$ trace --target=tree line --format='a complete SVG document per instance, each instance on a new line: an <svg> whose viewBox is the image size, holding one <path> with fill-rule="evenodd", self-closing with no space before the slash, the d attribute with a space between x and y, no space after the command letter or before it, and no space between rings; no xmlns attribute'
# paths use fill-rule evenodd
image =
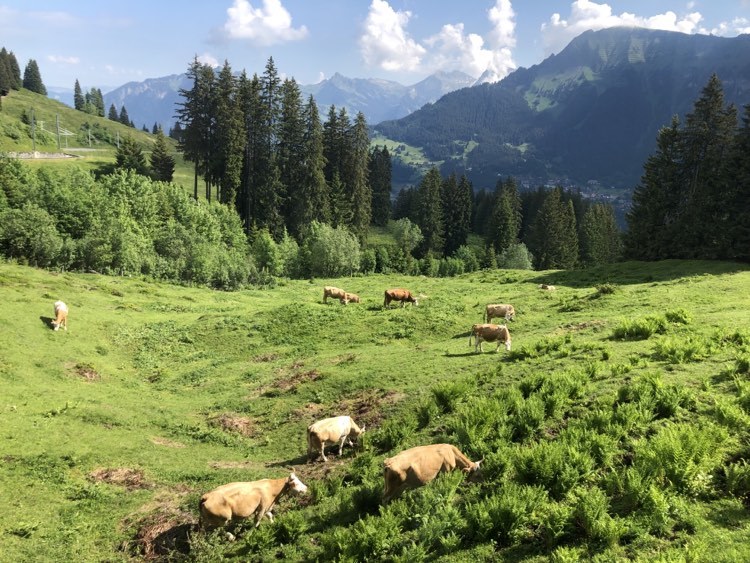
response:
<svg viewBox="0 0 750 563"><path fill-rule="evenodd" d="M750 105L745 105L741 123L738 128L738 113L735 105L725 105L722 86L718 76L712 75L691 112L686 115L683 124L677 116L658 133L656 152L646 161L641 182L634 191L632 207L627 217L628 229L625 239L625 253L627 257L642 260L657 260L675 258L750 260Z"/></svg>
<svg viewBox="0 0 750 563"><path fill-rule="evenodd" d="M30 59L24 69L22 77L20 67L14 53L3 47L0 50L0 96L5 96L9 94L11 90L18 90L22 87L29 90L47 96L47 91L43 83L37 62L33 59Z"/></svg>

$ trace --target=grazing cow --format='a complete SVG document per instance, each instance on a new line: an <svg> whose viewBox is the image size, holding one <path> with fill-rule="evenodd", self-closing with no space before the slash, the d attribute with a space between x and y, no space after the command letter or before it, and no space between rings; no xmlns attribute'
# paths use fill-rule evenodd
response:
<svg viewBox="0 0 750 563"><path fill-rule="evenodd" d="M293 471L289 477L276 479L265 479L249 482L236 482L223 485L203 495L199 502L200 524L204 529L209 530L230 524L249 517L255 514L255 528L259 526L263 516L267 516L273 522L272 508L281 495L287 492L302 493L307 492L307 486L302 483ZM228 533L231 540L235 538Z"/></svg>
<svg viewBox="0 0 750 563"><path fill-rule="evenodd" d="M328 460L325 455L325 449L326 443L339 443L339 447L338 456L342 454L344 442L353 447L352 438L356 438L365 432L365 427L359 428L350 416L339 416L320 420L310 425L307 429L308 456L317 456L318 451L322 457L324 462Z"/></svg>
<svg viewBox="0 0 750 563"><path fill-rule="evenodd" d="M540 289L548 291L555 291L556 289L555 285L541 284L539 286Z"/></svg>
<svg viewBox="0 0 750 563"><path fill-rule="evenodd" d="M346 292L339 288L331 286L325 286L323 296L323 302L327 304L327 298L330 297L335 299L339 299L343 303L345 298Z"/></svg>
<svg viewBox="0 0 750 563"><path fill-rule="evenodd" d="M484 323L486 324L473 324L469 340L470 347L472 343L472 338L475 338L475 351L483 352L482 341L486 341L490 342L497 341L496 351L499 350L500 344L504 343L507 351L511 351L511 337L507 326L503 325L499 325Z"/></svg>
<svg viewBox="0 0 750 563"><path fill-rule="evenodd" d="M68 308L66 304L62 301L59 300L54 303L54 310L55 318L51 323L55 331L56 331L62 326L64 330L67 330L67 322Z"/></svg>
<svg viewBox="0 0 750 563"><path fill-rule="evenodd" d="M351 302L354 303L360 303L360 298L358 295L351 293L346 292L344 297L345 298L340 301L344 304L347 304Z"/></svg>
<svg viewBox="0 0 750 563"><path fill-rule="evenodd" d="M392 301L401 301L401 307L404 307L405 303L408 302L413 303L414 307L418 305L417 298L409 291L405 289L387 289L384 294L384 307L388 307Z"/></svg>
<svg viewBox="0 0 750 563"><path fill-rule="evenodd" d="M515 319L515 311L513 306L508 304L488 304L486 307L486 323L490 323L492 318L503 318L511 321Z"/></svg>
<svg viewBox="0 0 750 563"><path fill-rule="evenodd" d="M455 446L448 444L436 444L425 446L420 446L405 450L393 457L384 460L384 472L385 488L383 498L384 504L408 489L417 488L433 480L439 474L445 472L451 472L457 468L470 475L476 475L480 467L481 460L473 463L459 450Z"/></svg>

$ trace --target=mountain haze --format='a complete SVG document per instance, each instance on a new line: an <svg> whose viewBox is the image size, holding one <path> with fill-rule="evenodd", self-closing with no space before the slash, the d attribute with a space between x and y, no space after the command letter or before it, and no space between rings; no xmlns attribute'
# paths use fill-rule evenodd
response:
<svg viewBox="0 0 750 563"><path fill-rule="evenodd" d="M476 79L459 71L449 72L438 72L413 85L407 86L389 80L349 78L337 73L330 78L313 85L299 85L305 98L312 93L324 117L331 105L346 109L351 117L362 111L370 124L385 120L401 118L429 103L434 102L446 93L472 85ZM104 99L107 109L113 103L118 110L124 104L132 121L139 127L145 124L149 129L155 122L167 129L173 125L176 106L181 100L179 89L189 89L192 85L184 73L137 82L130 82L105 94Z"/></svg>
<svg viewBox="0 0 750 563"><path fill-rule="evenodd" d="M580 185L592 179L617 187L632 188L639 179L644 161L653 150L658 130L669 123L673 115L685 116L714 72L722 82L726 101L740 106L750 103L750 35L728 38L632 28L614 28L586 32L574 39L563 51L528 69L522 67L499 82L456 91L400 120L380 123L375 129L387 138L421 148L431 162L443 162L443 172L466 173L478 187L493 187L498 176L512 175L532 182L555 182L569 180Z"/></svg>

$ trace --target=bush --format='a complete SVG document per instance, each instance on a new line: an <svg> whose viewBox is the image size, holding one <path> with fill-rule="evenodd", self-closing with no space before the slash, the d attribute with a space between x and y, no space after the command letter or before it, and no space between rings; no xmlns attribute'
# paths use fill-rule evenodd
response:
<svg viewBox="0 0 750 563"><path fill-rule="evenodd" d="M501 253L497 259L497 267L508 269L516 269L529 270L533 269L533 256L524 243L518 243L510 246Z"/></svg>
<svg viewBox="0 0 750 563"><path fill-rule="evenodd" d="M654 316L648 316L644 318L632 320L628 319L621 321L619 325L614 329L613 338L624 340L642 340L647 339L654 334L664 334L667 328L666 319Z"/></svg>
<svg viewBox="0 0 750 563"><path fill-rule="evenodd" d="M25 203L21 209L8 209L0 214L0 249L6 257L19 259L35 266L46 267L54 264L63 246L63 241L56 228L54 219L43 209L32 203Z"/></svg>
<svg viewBox="0 0 750 563"><path fill-rule="evenodd" d="M538 520L541 509L548 501L546 491L538 486L527 486L509 482L504 485L497 493L474 504L467 506L466 511L470 530L475 540L482 541L497 540L500 546L511 545L532 539L539 524Z"/></svg>
<svg viewBox="0 0 750 563"><path fill-rule="evenodd" d="M377 261L375 250L371 249L366 249L361 252L360 258L360 270L365 274L370 274L374 273L376 269Z"/></svg>
<svg viewBox="0 0 750 563"><path fill-rule="evenodd" d="M705 358L709 354L709 350L705 340L701 337L690 337L684 338L666 338L654 344L654 359L666 361L672 364L681 364L693 361L698 361Z"/></svg>
<svg viewBox="0 0 750 563"><path fill-rule="evenodd" d="M480 264L476 254L469 247L464 245L458 248L454 254L454 257L462 261L464 266L463 271L468 272L473 272L479 270Z"/></svg>
<svg viewBox="0 0 750 563"><path fill-rule="evenodd" d="M624 530L622 524L611 517L608 512L609 508L609 500L601 489L595 488L581 489L575 492L573 504L573 521L583 537L590 540L608 545L616 544Z"/></svg>
<svg viewBox="0 0 750 563"><path fill-rule="evenodd" d="M305 276L326 277L337 277L345 275L351 275L359 269L360 259L360 247L357 238L343 227L334 228L324 223L313 221L303 235L303 242L301 252L301 261Z"/></svg>

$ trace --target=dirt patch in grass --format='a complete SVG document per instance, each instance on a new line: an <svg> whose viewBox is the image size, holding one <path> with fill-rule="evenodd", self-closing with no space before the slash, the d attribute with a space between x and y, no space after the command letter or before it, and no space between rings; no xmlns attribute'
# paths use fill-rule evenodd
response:
<svg viewBox="0 0 750 563"><path fill-rule="evenodd" d="M341 415L347 414L352 417L358 425L377 426L385 416L384 409L402 400L405 396L404 394L391 390L386 391L381 389L368 389L360 392L351 398L345 399L336 404L334 410Z"/></svg>
<svg viewBox="0 0 750 563"><path fill-rule="evenodd" d="M337 356L331 359L331 364L338 365L344 363L353 363L357 359L357 355L352 353L348 353L343 355Z"/></svg>
<svg viewBox="0 0 750 563"><path fill-rule="evenodd" d="M101 468L93 471L89 474L89 478L93 481L123 486L129 490L142 489L150 488L154 485L145 480L142 470L127 468Z"/></svg>
<svg viewBox="0 0 750 563"><path fill-rule="evenodd" d="M247 437L251 437L256 435L258 429L256 424L251 418L237 415L230 413L224 413L219 415L211 417L208 421L209 425L220 428L225 431L235 433Z"/></svg>
<svg viewBox="0 0 750 563"><path fill-rule="evenodd" d="M606 326L606 322L602 320L591 320L589 321L584 321L576 323L569 324L562 327L566 330L571 331L580 331L590 329L598 330Z"/></svg>
<svg viewBox="0 0 750 563"><path fill-rule="evenodd" d="M270 389L264 389L265 393L281 391L283 392L290 391L294 391L300 385L304 383L314 381L322 377L321 373L315 369L309 370L303 370L305 364L300 361L296 361L288 368L282 368L277 371L279 375Z"/></svg>
<svg viewBox="0 0 750 563"><path fill-rule="evenodd" d="M133 517L125 522L125 527L135 529L132 539L126 541L121 545L122 550L135 557L151 560L174 557L176 551L188 555L190 548L189 537L198 530L197 519L192 513L175 507L170 503L158 505L155 510Z"/></svg>
<svg viewBox="0 0 750 563"><path fill-rule="evenodd" d="M322 404L316 403L309 403L292 411L292 414L296 420L302 419L306 419L312 422L317 419L326 408Z"/></svg>
<svg viewBox="0 0 750 563"><path fill-rule="evenodd" d="M156 445L166 446L167 447L180 448L184 448L185 444L164 438L158 437L153 437L149 440Z"/></svg>
<svg viewBox="0 0 750 563"><path fill-rule="evenodd" d="M70 369L75 376L89 382L97 381L101 379L101 375L95 370L91 364L85 363L77 363L71 366Z"/></svg>
<svg viewBox="0 0 750 563"><path fill-rule="evenodd" d="M252 358L252 361L258 363L276 361L279 357L279 355L275 353L267 353L261 354L256 356Z"/></svg>
<svg viewBox="0 0 750 563"><path fill-rule="evenodd" d="M257 462L251 461L215 461L209 463L209 466L214 469L252 469L265 468L265 465Z"/></svg>

